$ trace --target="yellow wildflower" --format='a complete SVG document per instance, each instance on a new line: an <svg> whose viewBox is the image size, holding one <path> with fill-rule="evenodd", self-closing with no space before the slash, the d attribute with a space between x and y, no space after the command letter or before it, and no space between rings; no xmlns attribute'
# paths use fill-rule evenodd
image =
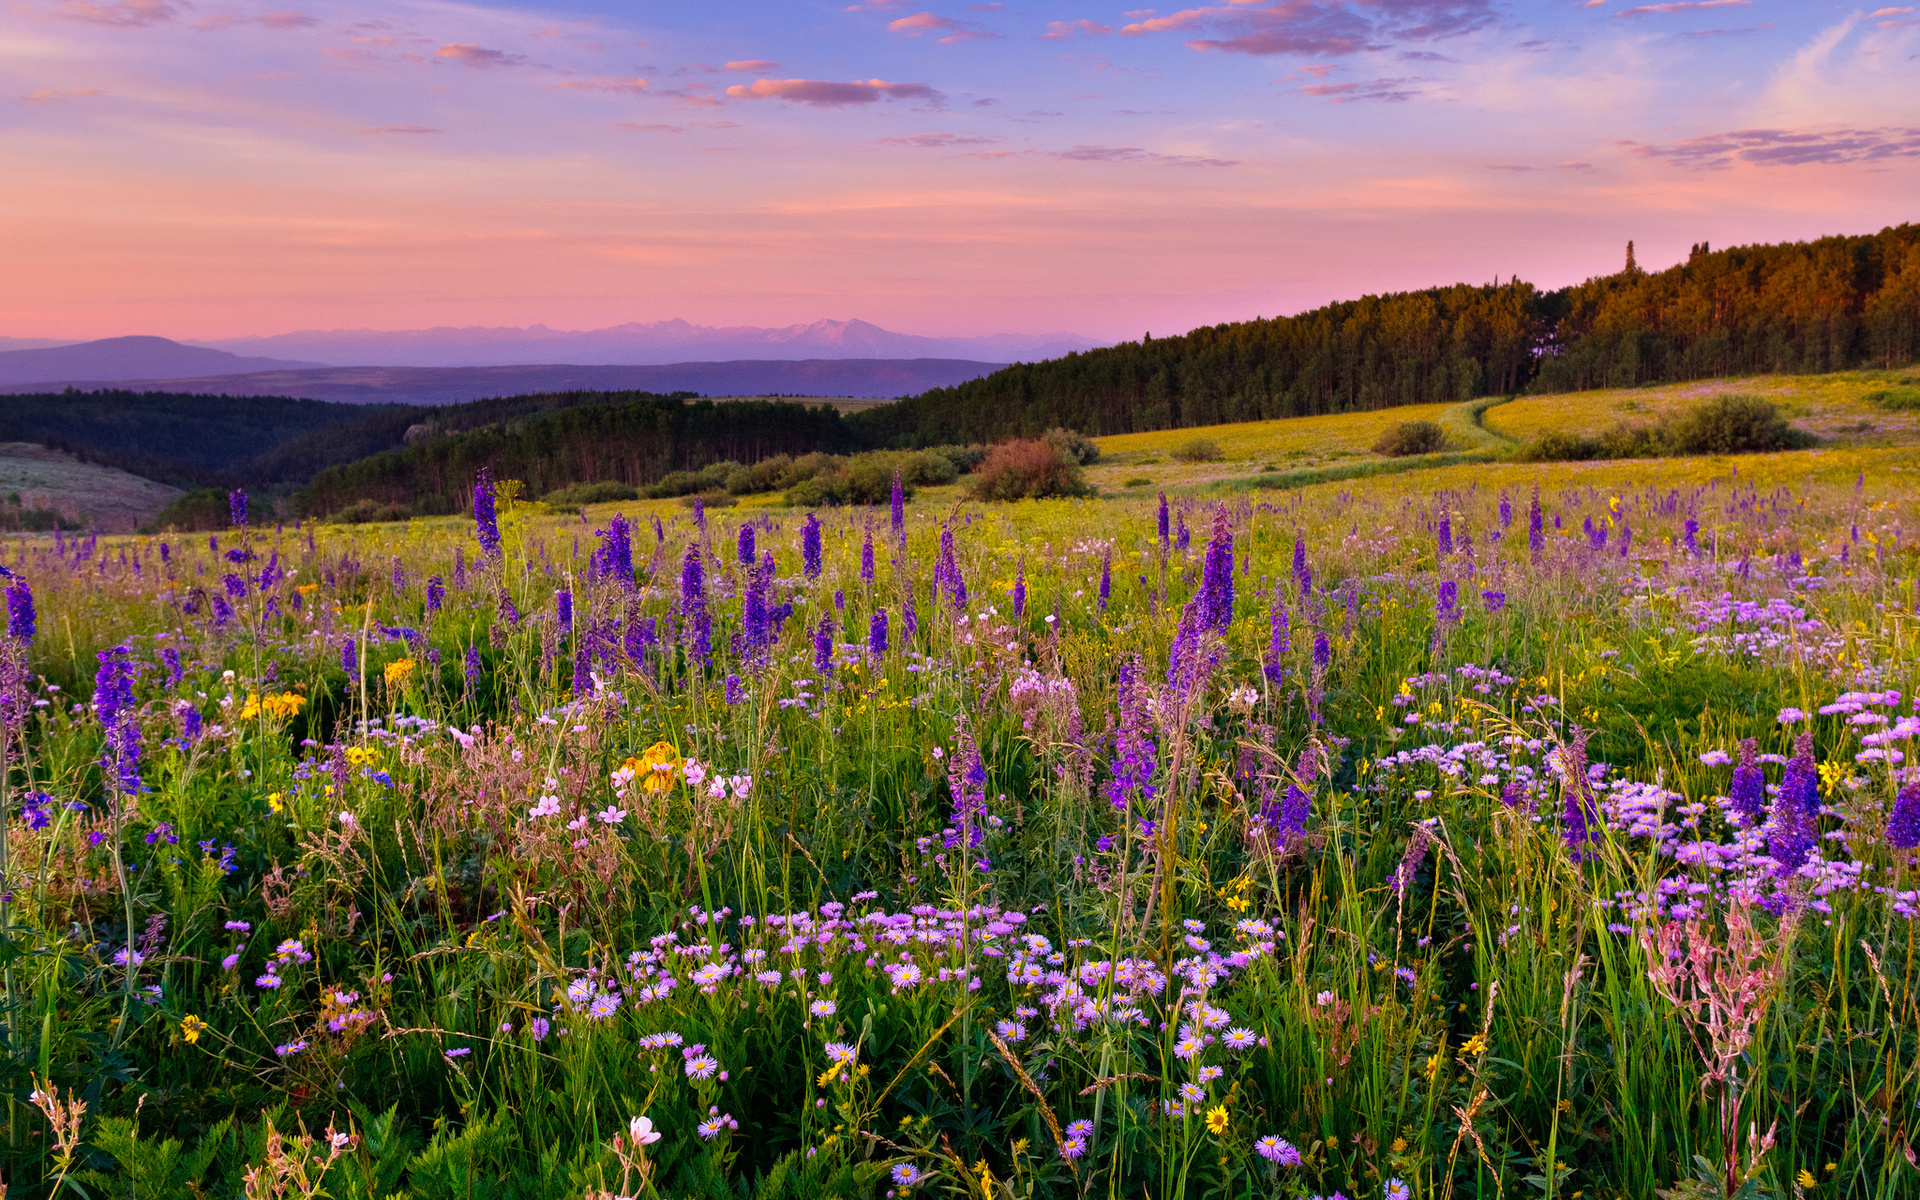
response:
<svg viewBox="0 0 1920 1200"><path fill-rule="evenodd" d="M1795 1181L1798 1186L1804 1189L1813 1189L1817 1184L1817 1180L1808 1169L1802 1168L1798 1173Z"/></svg>
<svg viewBox="0 0 1920 1200"><path fill-rule="evenodd" d="M379 757L378 749L366 746L357 746L346 749L345 756L351 765L360 766L368 765L378 761Z"/></svg>
<svg viewBox="0 0 1920 1200"><path fill-rule="evenodd" d="M1401 1154L1406 1151L1408 1144L1404 1137L1396 1137L1390 1146L1390 1153L1395 1154Z"/></svg>
<svg viewBox="0 0 1920 1200"><path fill-rule="evenodd" d="M415 660L408 658L402 658L387 664L384 671L385 682L389 688L404 686L411 676L416 666Z"/></svg>
<svg viewBox="0 0 1920 1200"><path fill-rule="evenodd" d="M181 1033L186 1042L190 1044L196 1043L202 1031L207 1027L205 1022L196 1016L187 1014L182 1020L180 1026Z"/></svg>
<svg viewBox="0 0 1920 1200"><path fill-rule="evenodd" d="M1217 1105L1206 1113L1206 1126L1209 1132L1217 1135L1224 1134L1229 1127L1229 1119L1226 1107L1222 1105Z"/></svg>
<svg viewBox="0 0 1920 1200"><path fill-rule="evenodd" d="M1485 1053L1488 1048L1487 1042L1484 1034L1475 1034L1462 1046L1461 1051L1462 1057L1475 1056Z"/></svg>
<svg viewBox="0 0 1920 1200"><path fill-rule="evenodd" d="M626 759L622 767L633 773L647 792L657 794L669 790L678 776L681 764L676 749L669 743L658 741L639 756Z"/></svg>
<svg viewBox="0 0 1920 1200"><path fill-rule="evenodd" d="M271 812L278 814L284 811L283 794L276 791L268 796L268 802Z"/></svg>

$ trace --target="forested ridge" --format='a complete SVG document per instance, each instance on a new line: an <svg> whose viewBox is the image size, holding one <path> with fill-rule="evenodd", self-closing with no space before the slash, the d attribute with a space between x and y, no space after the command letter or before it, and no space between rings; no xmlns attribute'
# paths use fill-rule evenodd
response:
<svg viewBox="0 0 1920 1200"><path fill-rule="evenodd" d="M408 446L321 471L294 500L302 514L327 515L361 502L398 506L419 514L455 512L469 504L478 468L488 465L497 479L519 479L528 495L541 495L572 483L610 481L636 485L651 482L669 473L727 460L749 463L775 455L852 449L850 432L834 409L791 402L691 400L647 394L601 393L602 403L569 407L509 424L497 424L422 440Z"/></svg>
<svg viewBox="0 0 1920 1200"><path fill-rule="evenodd" d="M1295 316L1223 324L1007 368L986 377L852 415L847 422L870 444L908 446L1002 440L1060 426L1095 435L1464 400L1478 395L1579 390L1762 372L1809 372L1911 363L1920 351L1920 226L1905 224L1870 235L1717 250L1699 244L1684 263L1650 274L1629 259L1622 271L1551 292L1517 279L1483 286L1462 284L1336 303Z"/></svg>

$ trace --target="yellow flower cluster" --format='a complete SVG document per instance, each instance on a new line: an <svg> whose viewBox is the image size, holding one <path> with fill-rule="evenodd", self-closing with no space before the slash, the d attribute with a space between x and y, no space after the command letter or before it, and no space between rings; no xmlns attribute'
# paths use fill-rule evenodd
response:
<svg viewBox="0 0 1920 1200"><path fill-rule="evenodd" d="M638 779L645 791L654 794L663 793L671 788L679 775L681 763L676 749L669 743L658 741L639 756L626 759L622 766Z"/></svg>
<svg viewBox="0 0 1920 1200"><path fill-rule="evenodd" d="M384 670L384 680L389 689L405 685L412 675L416 666L415 660L410 658L402 658L387 664Z"/></svg>
<svg viewBox="0 0 1920 1200"><path fill-rule="evenodd" d="M298 713L307 703L307 698L296 693L278 693L263 697L256 693L251 693L240 714L241 720L251 720L265 713L270 719L283 720Z"/></svg>

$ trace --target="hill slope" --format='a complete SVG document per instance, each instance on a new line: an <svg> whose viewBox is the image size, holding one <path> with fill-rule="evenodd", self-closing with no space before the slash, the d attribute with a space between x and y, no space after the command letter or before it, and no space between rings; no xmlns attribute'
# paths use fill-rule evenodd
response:
<svg viewBox="0 0 1920 1200"><path fill-rule="evenodd" d="M51 348L0 351L0 384L62 384L76 380L97 384L149 378L233 374L255 371L304 368L319 365L311 362L240 356L219 350L183 345L161 337L127 336Z"/></svg>

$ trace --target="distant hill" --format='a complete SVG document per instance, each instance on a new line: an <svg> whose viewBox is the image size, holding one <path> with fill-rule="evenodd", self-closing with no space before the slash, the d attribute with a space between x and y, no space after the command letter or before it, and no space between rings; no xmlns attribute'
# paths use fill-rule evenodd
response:
<svg viewBox="0 0 1920 1200"><path fill-rule="evenodd" d="M546 365L425 368L391 367L341 367L122 380L116 386L130 390L246 396L275 395L347 403L434 405L521 394L596 391L691 392L710 395L765 395L891 398L949 386L996 371L1004 364L950 359L893 360L848 358L798 361L743 360L728 362L688 362L648 366L592 366ZM0 387L0 392L29 389Z"/></svg>
<svg viewBox="0 0 1920 1200"><path fill-rule="evenodd" d="M544 327L440 327L410 331L336 330L199 341L192 344L243 354L271 354L342 366L369 365L429 367L495 366L558 363L576 365L660 365L704 361L826 359L953 359L1002 363L1055 357L1103 344L1073 333L1007 334L976 337L928 337L893 332L864 321L825 320L780 328L699 326L679 319L650 323L630 323L586 331L555 330Z"/></svg>
<svg viewBox="0 0 1920 1200"><path fill-rule="evenodd" d="M1698 244L1686 262L1653 274L1638 268L1629 243L1624 270L1548 292L1523 281L1445 287L1341 302L1289 317L1201 327L1181 336L1126 343L1041 363L1014 365L988 376L851 415L847 423L868 443L905 446L1003 440L1061 426L1099 435L1443 402L1524 391L1574 391L1746 374L1820 372L1867 366L1900 367L1920 356L1920 225L1905 224L1870 235L1713 250Z"/></svg>
<svg viewBox="0 0 1920 1200"><path fill-rule="evenodd" d="M183 376L222 375L268 370L301 368L320 365L312 362L241 356L219 350L184 345L157 336L127 336L48 348L0 351L0 384L58 385L81 380L93 384Z"/></svg>
<svg viewBox="0 0 1920 1200"><path fill-rule="evenodd" d="M83 527L105 532L130 532L149 520L181 492L176 489L98 462L83 462L73 455L34 444L0 441L0 506L0 528L18 527L7 518L16 512L39 510L55 512L72 527Z"/></svg>

